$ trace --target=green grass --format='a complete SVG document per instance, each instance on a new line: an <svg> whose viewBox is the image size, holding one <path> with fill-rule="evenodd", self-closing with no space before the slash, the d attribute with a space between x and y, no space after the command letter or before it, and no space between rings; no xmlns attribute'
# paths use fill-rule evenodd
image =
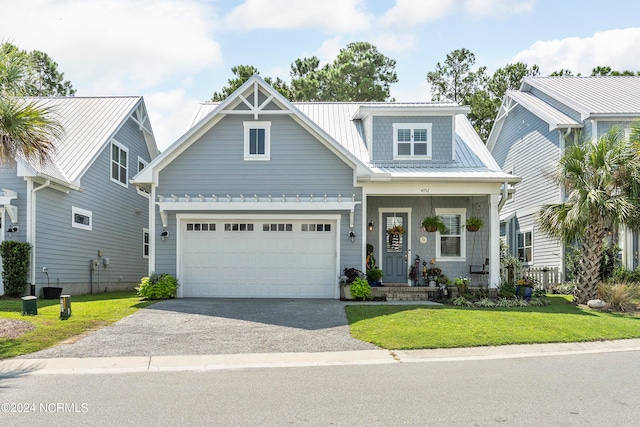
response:
<svg viewBox="0 0 640 427"><path fill-rule="evenodd" d="M549 295L550 305L543 307L505 308L465 308L445 306L427 306L355 305L347 306L346 310L352 336L386 349L426 349L534 343L573 342L633 338L640 338L640 317L636 315L597 311L582 308L570 303L570 296Z"/></svg>
<svg viewBox="0 0 640 427"><path fill-rule="evenodd" d="M22 300L0 299L0 318L9 318L22 320L32 323L35 329L15 339L0 338L0 359L9 358L38 351L55 345L63 341L68 340L88 332L111 324L133 313L139 309L155 303L152 301L143 301L136 295L135 291L115 292L70 297L72 316L66 320L59 320L60 308L59 300L37 300L38 316L22 316Z"/></svg>

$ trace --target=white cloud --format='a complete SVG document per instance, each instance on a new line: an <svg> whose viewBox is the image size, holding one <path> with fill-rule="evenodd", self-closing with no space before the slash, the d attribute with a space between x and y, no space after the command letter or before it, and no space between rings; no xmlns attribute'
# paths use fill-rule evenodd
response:
<svg viewBox="0 0 640 427"><path fill-rule="evenodd" d="M389 52L398 53L408 51L415 47L417 40L416 34L411 33L380 32L373 35L370 41L383 52Z"/></svg>
<svg viewBox="0 0 640 427"><path fill-rule="evenodd" d="M159 149L163 151L180 137L186 130L196 110L199 101L195 99L187 97L184 89L182 88L164 92L151 92L144 95L145 102L156 140Z"/></svg>
<svg viewBox="0 0 640 427"><path fill-rule="evenodd" d="M430 90L431 86L427 80L425 79L413 85L406 85L402 87L398 87L399 83L391 86L390 91L391 96L398 102L423 102L431 100L431 92Z"/></svg>
<svg viewBox="0 0 640 427"><path fill-rule="evenodd" d="M321 67L323 64L332 63L336 59L341 49L345 47L342 37L338 36L330 39L325 40L315 54L319 58Z"/></svg>
<svg viewBox="0 0 640 427"><path fill-rule="evenodd" d="M626 28L597 32L591 37L582 38L572 37L559 40L543 41L536 42L532 46L516 55L513 60L525 62L530 65L536 64L540 67L542 75L547 75L554 71L562 69L570 69L574 74L581 73L588 76L595 66L609 66L615 70L622 71L628 69L634 71L640 71L640 28Z"/></svg>
<svg viewBox="0 0 640 427"><path fill-rule="evenodd" d="M209 34L214 18L208 7L194 0L184 0L179 2L172 0L93 0L75 1L36 0L27 2L14 2L0 14L0 39L10 41L26 50L36 49L46 52L59 64L59 68L79 90L78 95L97 94L115 94L152 87L173 78L181 78L205 69L211 69L222 62L219 44Z"/></svg>
<svg viewBox="0 0 640 427"><path fill-rule="evenodd" d="M247 31L259 29L299 29L313 27L333 32L351 32L365 30L369 28L371 16L364 12L363 0L333 0L311 1L289 0L247 0L229 12L224 19L227 29L239 31Z"/></svg>
<svg viewBox="0 0 640 427"><path fill-rule="evenodd" d="M385 27L393 27L406 28L443 19L450 15L463 13L472 17L480 18L487 17L500 17L510 14L528 12L532 10L536 0L396 0L395 5L381 17L380 22Z"/></svg>

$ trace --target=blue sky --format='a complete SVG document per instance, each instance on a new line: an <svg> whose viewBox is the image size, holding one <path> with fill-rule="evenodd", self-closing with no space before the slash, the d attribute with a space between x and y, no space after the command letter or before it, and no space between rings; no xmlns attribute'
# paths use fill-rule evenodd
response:
<svg viewBox="0 0 640 427"><path fill-rule="evenodd" d="M428 101L431 97L425 76L454 49L467 48L476 55L477 65L487 66L489 72L518 60L539 65L543 75L564 67L588 75L595 65L608 65L615 69L640 70L640 1L555 0L172 0L0 0L0 40L9 41L26 50L38 49L51 55L77 90L76 96L144 95L159 148L164 149L182 134L199 101L205 101L226 84L232 66L242 64L257 66L263 76L281 77L288 81L290 64L297 58L315 55L324 63L333 61L339 50L354 41L367 41L376 45L381 52L397 61L398 83L392 86L392 95L399 101Z"/></svg>

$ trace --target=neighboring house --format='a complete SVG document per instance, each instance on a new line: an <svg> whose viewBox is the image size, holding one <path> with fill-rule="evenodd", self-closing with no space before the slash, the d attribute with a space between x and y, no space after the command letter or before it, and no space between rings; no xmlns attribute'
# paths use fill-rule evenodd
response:
<svg viewBox="0 0 640 427"><path fill-rule="evenodd" d="M468 276L470 265L490 261L489 274L475 277L476 281L499 283L499 207L507 185L519 179L501 171L466 118L467 108L449 103L291 103L258 76L254 76L222 103L202 103L189 130L133 180L151 192L151 242L150 271L176 274L180 282L178 297L256 297L339 298L338 278L345 267L365 268L366 244L372 244L386 283L407 283L407 273L417 254L428 263L432 258L448 277ZM445 235L423 232L421 224L424 216L441 214L449 228ZM465 232L465 219L473 214L482 217L487 225L478 233ZM408 232L391 245L386 230L395 224L404 226Z"/></svg>
<svg viewBox="0 0 640 427"><path fill-rule="evenodd" d="M0 240L9 239L28 242L32 245L29 283L37 286L37 296L43 286L62 287L64 293L74 294L133 288L148 271L148 245L149 195L129 183L130 179L157 156L158 152L143 99L139 97L114 97L94 98L70 97L66 98L36 98L36 102L43 106L52 107L65 132L63 138L57 143L53 161L45 165L19 158L0 168Z"/></svg>
<svg viewBox="0 0 640 427"><path fill-rule="evenodd" d="M501 235L513 254L530 267L556 267L564 273L565 248L560 241L548 237L540 232L536 219L539 211L544 205L563 202L565 196L561 188L553 181L552 176L557 167L567 141L573 141L578 131L588 138L597 139L615 126L626 129L628 134L631 122L640 118L640 77L531 77L525 79L519 91L507 91L486 145L503 171L523 177L513 198L506 203L500 214ZM638 240L629 233L623 232L619 244L623 247L625 264L632 269L638 266Z"/></svg>

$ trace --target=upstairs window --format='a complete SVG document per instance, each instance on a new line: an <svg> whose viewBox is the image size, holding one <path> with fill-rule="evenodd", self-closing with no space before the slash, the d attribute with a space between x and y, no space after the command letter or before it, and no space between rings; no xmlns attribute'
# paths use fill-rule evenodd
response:
<svg viewBox="0 0 640 427"><path fill-rule="evenodd" d="M72 227L90 231L92 230L92 212L90 211L72 206Z"/></svg>
<svg viewBox="0 0 640 427"><path fill-rule="evenodd" d="M111 180L127 187L128 179L128 152L127 148L114 141L111 144Z"/></svg>
<svg viewBox="0 0 640 427"><path fill-rule="evenodd" d="M398 123L393 124L394 140L394 159L431 159L432 154L431 123L409 123L403 124Z"/></svg>
<svg viewBox="0 0 640 427"><path fill-rule="evenodd" d="M253 122L244 122L244 160L270 160L270 122L263 122L255 121Z"/></svg>
<svg viewBox="0 0 640 427"><path fill-rule="evenodd" d="M140 157L138 157L138 173L142 171L145 167L147 167L148 164L149 163Z"/></svg>

